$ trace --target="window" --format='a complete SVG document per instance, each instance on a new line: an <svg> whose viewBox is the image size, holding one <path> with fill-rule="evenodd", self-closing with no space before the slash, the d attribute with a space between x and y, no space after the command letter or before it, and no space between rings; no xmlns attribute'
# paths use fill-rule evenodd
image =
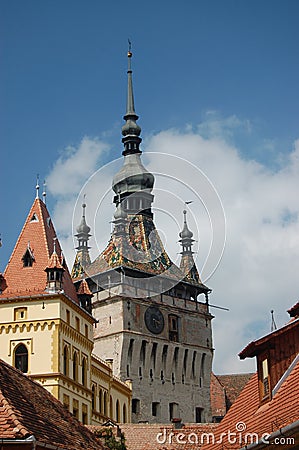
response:
<svg viewBox="0 0 299 450"><path fill-rule="evenodd" d="M26 320L27 318L27 307L21 307L19 308L14 308L14 321L22 320Z"/></svg>
<svg viewBox="0 0 299 450"><path fill-rule="evenodd" d="M24 373L28 373L28 351L25 345L21 344L16 347L15 352L14 359L15 359L14 363L15 367Z"/></svg>
<svg viewBox="0 0 299 450"><path fill-rule="evenodd" d="M63 357L63 374L66 376L70 375L69 374L69 351L67 345L64 346Z"/></svg>
<svg viewBox="0 0 299 450"><path fill-rule="evenodd" d="M82 385L85 386L87 381L87 361L86 357L83 357L82 360L82 370L81 377Z"/></svg>
<svg viewBox="0 0 299 450"><path fill-rule="evenodd" d="M153 402L152 405L152 416L157 417L158 415L160 403L158 402Z"/></svg>
<svg viewBox="0 0 299 450"><path fill-rule="evenodd" d="M95 385L92 385L92 408L94 411L95 407L95 389L96 391Z"/></svg>
<svg viewBox="0 0 299 450"><path fill-rule="evenodd" d="M74 399L73 402L73 414L78 420L79 416L79 405L78 401Z"/></svg>
<svg viewBox="0 0 299 450"><path fill-rule="evenodd" d="M24 254L22 258L23 263L23 267L32 267L33 263L35 260L33 253L29 246L29 244L27 248L27 249Z"/></svg>
<svg viewBox="0 0 299 450"><path fill-rule="evenodd" d="M85 324L85 337L88 338L88 326L89 325Z"/></svg>
<svg viewBox="0 0 299 450"><path fill-rule="evenodd" d="M269 378L268 363L268 359L266 358L262 360L262 393L263 398L266 397L268 397L270 393Z"/></svg>
<svg viewBox="0 0 299 450"><path fill-rule="evenodd" d="M67 324L70 324L70 311L68 310L66 310L66 320Z"/></svg>
<svg viewBox="0 0 299 450"><path fill-rule="evenodd" d="M178 418L178 404L173 402L174 403L169 403L169 419L171 422L174 418Z"/></svg>
<svg viewBox="0 0 299 450"><path fill-rule="evenodd" d="M198 423L202 423L203 421L202 415L203 411L203 409L199 407L196 407L195 410L195 422Z"/></svg>
<svg viewBox="0 0 299 450"><path fill-rule="evenodd" d="M169 340L174 342L178 342L179 340L179 320L178 316L173 315L169 315Z"/></svg>
<svg viewBox="0 0 299 450"><path fill-rule="evenodd" d="M135 414L139 414L140 412L140 400L135 398L136 399L132 399L132 413Z"/></svg>
<svg viewBox="0 0 299 450"><path fill-rule="evenodd" d="M107 397L107 392L104 392L104 406L103 404L104 408L104 415L107 416L107 400L108 402Z"/></svg>
<svg viewBox="0 0 299 450"><path fill-rule="evenodd" d="M127 421L127 408L125 403L123 406L123 423L126 423Z"/></svg>
<svg viewBox="0 0 299 450"><path fill-rule="evenodd" d="M76 350L73 354L73 377L74 381L77 381L78 379L78 356Z"/></svg>
<svg viewBox="0 0 299 450"><path fill-rule="evenodd" d="M116 402L116 422L118 422L119 424L120 420L120 404L118 399Z"/></svg>
<svg viewBox="0 0 299 450"><path fill-rule="evenodd" d="M111 395L110 394L110 399L109 410L110 418L113 419L113 400Z"/></svg>
<svg viewBox="0 0 299 450"><path fill-rule="evenodd" d="M102 389L100 389L99 394L99 410L101 414L103 410L103 393Z"/></svg>
<svg viewBox="0 0 299 450"><path fill-rule="evenodd" d="M88 422L87 404L86 406L86 404L82 404L82 422L85 426Z"/></svg>
<svg viewBox="0 0 299 450"><path fill-rule="evenodd" d="M75 326L77 331L80 332L80 320L77 316L75 319Z"/></svg>
<svg viewBox="0 0 299 450"><path fill-rule="evenodd" d="M63 394L63 404L66 409L69 410L69 406L70 400L69 396L65 394Z"/></svg>

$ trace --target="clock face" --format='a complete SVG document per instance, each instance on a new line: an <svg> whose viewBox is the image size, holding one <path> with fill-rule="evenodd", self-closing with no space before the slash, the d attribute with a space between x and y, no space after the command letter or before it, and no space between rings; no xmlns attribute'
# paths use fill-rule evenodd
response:
<svg viewBox="0 0 299 450"><path fill-rule="evenodd" d="M145 312L145 322L148 329L148 330L154 334L158 334L162 332L164 327L164 319L163 315L159 309L155 306L149 306Z"/></svg>

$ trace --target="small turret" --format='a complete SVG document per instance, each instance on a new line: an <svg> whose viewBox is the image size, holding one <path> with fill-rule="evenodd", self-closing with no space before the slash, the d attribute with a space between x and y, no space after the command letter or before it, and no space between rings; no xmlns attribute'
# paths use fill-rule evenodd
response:
<svg viewBox="0 0 299 450"><path fill-rule="evenodd" d="M89 252L90 247L88 245L88 241L91 236L90 232L91 228L87 225L86 220L85 214L86 204L84 200L82 207L82 218L80 223L76 229L77 233L75 236L78 241L78 246L76 247L77 253L75 261L72 270L72 278L76 278L80 276L84 272L84 268L91 263ZM83 199L85 200L85 195Z"/></svg>
<svg viewBox="0 0 299 450"><path fill-rule="evenodd" d="M91 300L93 295L89 288L89 287L85 279L82 279L77 294L80 302L80 306L84 309L90 314L92 314L92 305Z"/></svg>
<svg viewBox="0 0 299 450"><path fill-rule="evenodd" d="M56 238L54 238L54 248L47 267L44 269L47 274L47 280L46 291L52 293L56 293L62 291L63 275L65 270L61 263L60 259L56 252Z"/></svg>

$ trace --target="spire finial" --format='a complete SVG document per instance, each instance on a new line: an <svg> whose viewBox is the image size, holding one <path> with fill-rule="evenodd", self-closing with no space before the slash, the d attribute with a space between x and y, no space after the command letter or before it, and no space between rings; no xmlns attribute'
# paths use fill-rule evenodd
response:
<svg viewBox="0 0 299 450"><path fill-rule="evenodd" d="M130 40L128 38L128 50L127 54L128 60L128 68L127 73L128 77L127 96L126 115L125 113L124 119L126 120L126 124L122 128L122 135L124 136L122 140L125 146L123 153L125 155L137 153L142 153L139 149L139 144L141 143L141 139L139 136L141 132L141 128L137 124L138 116L135 111L134 100L133 88L132 75L131 63L132 53L131 49L132 45Z"/></svg>
<svg viewBox="0 0 299 450"><path fill-rule="evenodd" d="M39 174L37 174L36 189L36 199L40 198L39 197L39 187L40 189L39 182Z"/></svg>
<svg viewBox="0 0 299 450"><path fill-rule="evenodd" d="M47 195L46 190L46 182L44 179L43 186L43 194L42 192L43 200L44 204L46 204L46 193Z"/></svg>
<svg viewBox="0 0 299 450"><path fill-rule="evenodd" d="M132 56L131 48L132 46L130 39L128 37L128 57L131 58Z"/></svg>
<svg viewBox="0 0 299 450"><path fill-rule="evenodd" d="M86 194L84 194L83 197L82 210L83 208L82 217L85 218L86 200Z"/></svg>
<svg viewBox="0 0 299 450"><path fill-rule="evenodd" d="M182 254L192 254L192 245L194 241L194 239L192 239L193 235L193 234L189 229L187 223L187 217L186 219L187 214L187 210L183 210L184 219L183 228L179 235L181 239L180 240L183 250Z"/></svg>
<svg viewBox="0 0 299 450"><path fill-rule="evenodd" d="M57 237L54 237L53 240L53 254L56 254L56 243Z"/></svg>

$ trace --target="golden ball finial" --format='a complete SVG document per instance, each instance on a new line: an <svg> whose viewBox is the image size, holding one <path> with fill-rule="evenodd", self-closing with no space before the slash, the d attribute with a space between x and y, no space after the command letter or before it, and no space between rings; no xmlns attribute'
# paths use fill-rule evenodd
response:
<svg viewBox="0 0 299 450"><path fill-rule="evenodd" d="M128 57L131 58L132 56L132 52L130 51L128 51Z"/></svg>

